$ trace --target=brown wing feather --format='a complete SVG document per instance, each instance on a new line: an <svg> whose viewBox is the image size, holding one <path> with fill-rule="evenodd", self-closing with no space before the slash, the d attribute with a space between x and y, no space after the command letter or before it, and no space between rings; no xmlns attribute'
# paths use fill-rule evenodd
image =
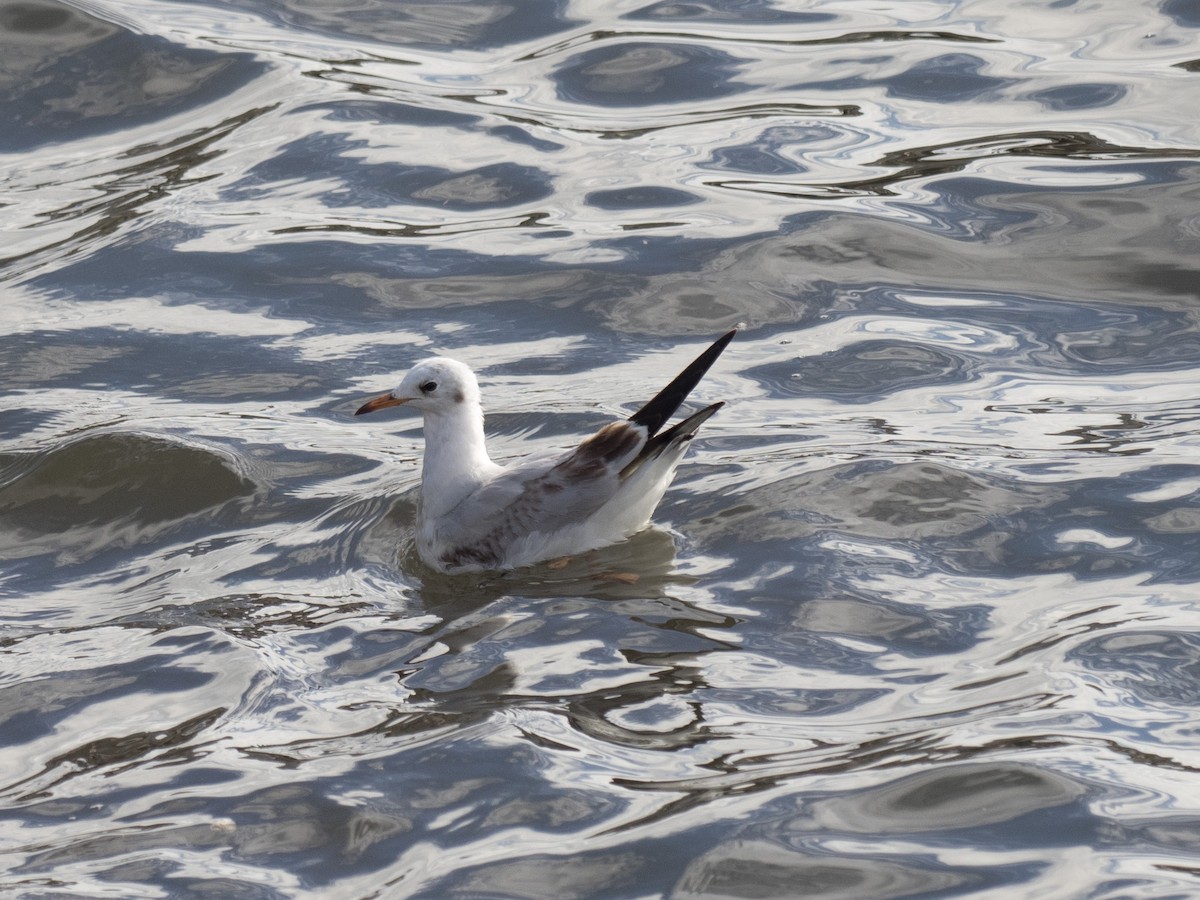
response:
<svg viewBox="0 0 1200 900"><path fill-rule="evenodd" d="M585 478L598 477L606 473L613 464L624 457L635 452L646 439L644 430L632 426L625 422L616 422L605 426L581 444L553 470L568 478Z"/></svg>

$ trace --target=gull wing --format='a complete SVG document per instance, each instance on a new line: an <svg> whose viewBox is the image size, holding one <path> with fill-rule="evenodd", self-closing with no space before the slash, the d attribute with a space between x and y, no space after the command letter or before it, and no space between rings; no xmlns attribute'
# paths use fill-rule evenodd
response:
<svg viewBox="0 0 1200 900"><path fill-rule="evenodd" d="M622 472L647 443L645 429L622 422L607 425L566 455L534 457L514 464L480 487L447 517L460 525L453 527L443 520L438 539L453 548L442 561L453 568L464 565L497 566L503 563L506 550L516 541L529 534L553 532L585 521L614 497L622 484Z"/></svg>

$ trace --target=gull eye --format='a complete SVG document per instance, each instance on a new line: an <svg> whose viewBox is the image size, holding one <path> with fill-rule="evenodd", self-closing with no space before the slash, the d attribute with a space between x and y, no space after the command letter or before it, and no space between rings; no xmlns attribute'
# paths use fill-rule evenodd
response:
<svg viewBox="0 0 1200 900"><path fill-rule="evenodd" d="M433 381L428 381L421 384L420 389L423 393L428 394L436 390L437 386L437 382Z"/></svg>

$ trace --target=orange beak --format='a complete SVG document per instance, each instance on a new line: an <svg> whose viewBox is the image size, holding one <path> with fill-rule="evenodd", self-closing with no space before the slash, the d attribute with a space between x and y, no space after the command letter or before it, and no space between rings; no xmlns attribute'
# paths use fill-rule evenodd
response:
<svg viewBox="0 0 1200 900"><path fill-rule="evenodd" d="M356 410L355 415L360 415L376 411L383 408L401 405L407 402L407 399L397 399L388 393L380 395L369 400Z"/></svg>

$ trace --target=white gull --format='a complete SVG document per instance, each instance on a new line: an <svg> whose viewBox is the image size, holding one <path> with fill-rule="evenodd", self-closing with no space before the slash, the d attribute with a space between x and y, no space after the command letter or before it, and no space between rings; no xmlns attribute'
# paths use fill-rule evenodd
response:
<svg viewBox="0 0 1200 900"><path fill-rule="evenodd" d="M425 443L417 540L419 558L436 570L449 573L518 568L591 550L621 541L645 527L671 481L688 444L701 425L724 404L720 401L696 412L665 431L658 432L737 333L733 330L721 337L631 418L608 424L570 451L537 454L502 467L487 455L478 382L469 366L449 358L433 358L415 364L397 388L363 403L355 415L404 404L423 413Z"/></svg>

